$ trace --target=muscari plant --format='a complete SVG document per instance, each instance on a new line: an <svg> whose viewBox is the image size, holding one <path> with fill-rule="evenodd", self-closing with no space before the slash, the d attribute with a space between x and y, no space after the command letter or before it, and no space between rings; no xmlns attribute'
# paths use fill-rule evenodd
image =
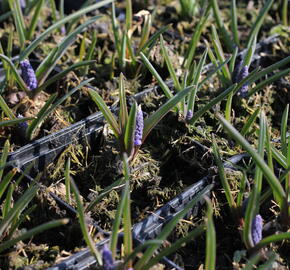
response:
<svg viewBox="0 0 290 270"><path fill-rule="evenodd" d="M139 63L138 59L141 52L148 55L156 43L160 34L164 33L170 26L165 26L160 29L151 35L152 29L152 22L154 18L154 14L150 14L150 12L146 10L143 10L134 15L132 9L132 4L131 0L126 0L126 5L125 24L121 24L116 18L115 5L116 4L112 3L112 11L111 16L112 24L112 28L114 36L114 41L116 49L118 62L120 70L125 74L131 75L138 76L140 72L142 67ZM112 64L116 61L113 59Z"/></svg>
<svg viewBox="0 0 290 270"><path fill-rule="evenodd" d="M121 73L119 81L119 104L120 102L118 121L97 91L92 86L89 92L91 97L97 105L99 109L103 114L114 134L117 140L119 146L120 154L126 153L132 160L151 131L167 113L191 91L193 87L188 87L180 91L180 92L173 96L162 106L155 112L144 120L141 106L134 101L129 112L127 107L124 83L124 75Z"/></svg>
<svg viewBox="0 0 290 270"><path fill-rule="evenodd" d="M31 42L26 48L24 42L20 54L18 58L12 60L13 42L14 38L13 29L9 32L8 43L6 51L0 45L0 59L2 60L5 73L5 80L1 84L1 93L8 92L17 81L18 89L25 92L29 98L35 98L42 90L46 89L55 82L63 77L70 72L80 68L87 67L95 63L93 59L92 46L88 53L87 57L80 56L80 61L49 78L56 65L81 33L85 31L87 27L96 21L101 16L95 16L87 20L78 26L76 26L80 17L85 14L111 2L112 1L107 0L88 6L70 15L59 20L56 17L53 24ZM19 129L22 137L31 140L35 135L35 131L46 117L50 113L60 104L79 89L87 84L91 80L86 80L75 87L65 95L53 103L57 99L57 94L52 94L48 99L43 107L36 116L28 118L15 116L15 114L9 107L2 96L0 96L0 106L8 120L1 122L1 126L6 126L19 124ZM38 66L36 70L33 69L28 58L32 51L44 40L52 33L53 33L66 23L70 23L71 29L58 45L53 48ZM26 29L23 20L23 14L18 1L9 0L10 7L13 12L13 17L17 30L19 42L24 39L25 42L34 36L35 24L30 30ZM38 2L34 1L35 7L31 5L30 10L36 9L32 19L32 23L36 23L42 13L40 11L45 3L41 1ZM52 14L56 14L55 6L52 5L53 1L49 1L52 9ZM20 125L30 120L33 120L29 123ZM16 68L20 65L20 71ZM24 35L20 33L29 33ZM29 17L27 13L25 17Z"/></svg>
<svg viewBox="0 0 290 270"><path fill-rule="evenodd" d="M216 57L209 48L209 54L211 61L217 65L217 59L221 62L224 58L224 48L227 52L232 54L229 64L224 66L222 72L217 73L224 87L230 85L228 84L239 82L242 78L246 76L249 70L256 45L258 35L261 28L266 17L274 2L273 0L267 0L257 15L248 35L247 39L244 44L239 36L238 29L238 12L236 0L231 0L230 19L230 29L228 29L226 24L224 23L219 9L219 5L217 0L211 0L210 3L216 23L217 31L213 25L212 28L212 39L214 51L216 55ZM260 90L266 85L283 76L289 72L289 68L273 75L258 84L251 90L251 83L245 83L243 87L236 93L239 98L248 98L255 93ZM232 106L232 102L234 95L234 91L227 97L226 106L226 110L225 117L227 121L231 122ZM247 50L247 52L241 56L238 55L239 50L243 45ZM283 16L288 13L285 10L285 0L281 6ZM240 74L236 73L240 70ZM285 24L285 19L282 20Z"/></svg>
<svg viewBox="0 0 290 270"><path fill-rule="evenodd" d="M210 200L206 196L209 190L207 187L203 190L186 205L184 209L177 213L165 226L158 235L156 239L148 240L134 248L131 231L132 221L131 223L130 190L130 176L129 159L125 152L122 157L124 173L122 189L123 189L121 197L113 224L112 231L109 241L103 247L102 252L96 251L98 254L95 255L99 264L102 265L105 270L122 269L148 270L163 259L165 257L173 253L187 243L194 240L204 232L206 231L206 260L205 258L206 269L214 269L216 248L215 231L213 220L213 210ZM162 245L177 224L190 209L198 202L205 198L208 206L208 210L206 214L206 220L205 224L198 225L195 229L166 248L161 249ZM122 224L123 238L123 252L121 258L118 252L117 246L120 230L121 224Z"/></svg>
<svg viewBox="0 0 290 270"><path fill-rule="evenodd" d="M234 69L230 72L228 64L230 61L230 67L234 67L238 50L236 49L231 58L225 59L221 44L214 26L212 26L212 32L214 47L218 60L214 55L208 43L207 49L205 50L197 64L193 60L198 42L199 42L201 34L208 21L212 5L205 6L203 2L203 13L201 19L196 27L197 28L193 35L185 55L182 68L184 76L178 78L174 69L173 64L170 58L162 36L160 38L160 47L168 70L176 91L180 91L180 89L190 85L194 85L194 90L181 102L175 108L187 123L194 124L198 118L204 114L208 110L227 96L231 97L239 89L238 94L244 97L246 96L248 87L246 82L242 85L234 85L236 82L237 84L247 77L248 66L249 66L255 47L255 42L249 48L244 60L239 62L240 67L235 69L235 73L237 73L236 79L232 80L232 73L234 73ZM200 90L204 83L211 79L216 73L222 82L223 86L226 90L215 99L200 110L194 114L195 104L198 90ZM156 70L150 62L147 56L141 52L140 55L143 62L158 82L167 98L173 96L168 87ZM202 81L201 78L202 72L206 61L207 55L209 55L210 59L215 66L214 70L209 73ZM228 101L227 111L231 111L231 103Z"/></svg>
<svg viewBox="0 0 290 270"><path fill-rule="evenodd" d="M3 67L6 73L7 84L11 86L15 80L22 91L25 91L29 97L34 97L41 91L45 89L53 83L63 77L70 72L81 67L93 64L92 57L92 53L88 53L88 57L83 61L84 56L80 56L80 61L72 65L66 69L60 72L48 79L48 77L54 69L57 64L71 46L84 31L100 17L99 15L88 19L76 27L81 17L82 16L107 4L114 0L105 0L86 7L68 16L58 19L53 20L54 23L38 36L30 42L30 43L26 48L24 43L19 56L16 60L11 61L14 37L12 28L8 39L10 44L5 52L1 45L0 47L0 58L3 63ZM46 56L36 69L35 73L38 84L38 86L31 91L17 70L18 65L23 61L27 61L31 53L48 37L66 23L70 25L69 30L57 46L54 47ZM11 6L14 16L14 20L16 27L21 28L18 32L18 40L21 40L21 33L25 32L25 28L21 22L23 21L23 17L17 8L19 4L18 1L10 0L15 6ZM40 1L35 4L40 5L40 11L45 3L44 1ZM50 2L52 10L52 14L56 13L54 5ZM41 13L39 11L35 19L37 21ZM23 37L25 42L31 39Z"/></svg>
<svg viewBox="0 0 290 270"><path fill-rule="evenodd" d="M242 226L241 236L244 243L249 252L254 254L252 259L256 258L258 262L261 258L255 254L270 244L290 239L290 235L288 231L290 223L289 190L289 182L286 177L289 177L290 165L290 141L287 137L287 122L289 114L289 103L284 111L281 123L281 150L278 150L271 141L270 127L266 117L261 109L259 116L259 128L257 132L258 140L257 150L249 144L243 135L237 130L224 118L219 114L215 114L224 128L229 134L252 158L255 166L253 183L248 198L243 197L246 189L247 175L245 168L243 171L243 178L239 185L239 190L235 201L232 193L218 149L214 138L213 149L216 162L218 166L220 178L233 219L237 222L239 219L243 221L240 225ZM272 196L280 210L280 224L276 224L279 232L263 238L263 219L260 213L260 207L269 200ZM274 160L283 167L284 172L277 178L276 171L274 164ZM248 126L246 122L247 128L246 133L243 127L245 135L252 124ZM265 160L265 152L267 155L267 163ZM285 188L281 185L285 181ZM263 183L265 178L267 185ZM272 252L272 255L276 253Z"/></svg>
<svg viewBox="0 0 290 270"><path fill-rule="evenodd" d="M82 82L77 86L72 89L66 94L57 100L57 93L50 96L44 105L39 112L35 117L24 117L21 115L16 116L13 112L7 105L3 98L0 95L0 106L7 117L9 117L11 120L1 122L0 126L6 126L13 125L17 124L18 130L21 137L26 140L32 140L35 136L37 131L40 127L46 117L50 114L61 104L69 97L81 88L87 85L93 79L89 79Z"/></svg>
<svg viewBox="0 0 290 270"><path fill-rule="evenodd" d="M176 91L188 85L194 85L194 90L183 100L176 106L176 110L181 114L187 123L192 125L205 113L222 100L226 99L225 117L229 121L231 120L232 104L232 99L235 94L240 98L249 97L261 90L264 86L269 84L290 72L289 68L280 71L260 82L252 87L253 83L290 62L290 56L262 70L258 68L249 73L249 69L256 46L256 38L254 38L250 46L243 55L237 57L237 48L234 54L230 58L226 59L224 55L220 41L214 26L212 26L212 30L213 42L217 58L216 58L209 45L201 57L198 64L194 65L184 72L184 77L180 80L177 76L167 52L164 43L162 36L160 40L161 48L168 69ZM203 107L197 111L194 110L198 91L202 86L206 82L215 74L217 74L225 90ZM158 82L166 97L171 98L172 94L167 85L146 56L141 51L140 55L143 62ZM215 67L204 79L200 80L202 72L206 60L207 54Z"/></svg>
<svg viewBox="0 0 290 270"><path fill-rule="evenodd" d="M36 206L32 204L32 200L36 195L38 191L38 187L34 182L19 196L17 189L24 177L23 173L17 176L17 170L13 169L4 174L4 168L6 167L8 154L10 149L10 144L8 140L5 142L0 161L0 233L0 253L5 254L8 250L21 241L32 238L34 236L45 231L68 223L69 219L63 219L50 221L28 230L23 230L23 224L35 210ZM36 177L35 182L39 181ZM26 171L32 168L27 168Z"/></svg>

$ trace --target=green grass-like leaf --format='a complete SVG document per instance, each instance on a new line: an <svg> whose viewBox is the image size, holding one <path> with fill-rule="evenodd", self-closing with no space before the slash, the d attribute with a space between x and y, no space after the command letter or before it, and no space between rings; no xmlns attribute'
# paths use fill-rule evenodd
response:
<svg viewBox="0 0 290 270"><path fill-rule="evenodd" d="M64 172L65 177L65 181L66 195L66 200L68 204L71 204L71 195L70 178L70 157L69 157L65 165L65 174Z"/></svg>
<svg viewBox="0 0 290 270"><path fill-rule="evenodd" d="M125 188L125 195L124 193L125 199L123 213L124 234L124 256L128 256L132 253L133 247L131 231L131 217L130 196L130 184L129 186L130 175L128 162L128 158L126 154L124 154L123 157L123 166L125 181L126 181ZM127 267L132 267L132 263L133 262L129 261Z"/></svg>
<svg viewBox="0 0 290 270"><path fill-rule="evenodd" d="M91 24L95 22L101 16L95 16L90 19L86 21L83 23L72 32L66 36L58 46L53 50L47 56L42 62L39 66L36 71L36 75L39 81L39 84L42 84L46 79L61 58L66 52L70 46L74 43L77 38L78 35L87 27Z"/></svg>
<svg viewBox="0 0 290 270"><path fill-rule="evenodd" d="M71 179L71 188L74 194L77 206L77 209L78 217L80 225L84 239L90 250L92 254L96 259L99 264L102 265L102 260L101 255L97 249L96 248L94 242L89 233L86 221L86 217L85 217L83 204L80 197L80 194L77 187L72 178Z"/></svg>
<svg viewBox="0 0 290 270"><path fill-rule="evenodd" d="M218 148L215 138L213 136L213 152L215 159L215 161L218 167L219 171L219 177L221 181L223 188L225 192L226 198L229 205L231 212L236 206L236 205L233 198L229 184L226 178L225 170L223 164Z"/></svg>
<svg viewBox="0 0 290 270"><path fill-rule="evenodd" d="M178 240L160 252L155 256L141 269L144 270L148 270L153 266L156 264L165 257L173 253L180 248L185 244L188 242L192 241L204 232L205 228L203 225L201 225L199 226L191 232L187 233L187 235ZM162 243L158 242L157 243L151 242L151 244L155 244L159 245L163 243L165 241L158 240L154 240L157 241L162 241L160 242ZM150 241L145 242L146 243Z"/></svg>
<svg viewBox="0 0 290 270"><path fill-rule="evenodd" d="M5 121L1 122L0 123L0 127L8 126L17 125L17 124L31 120L35 119L34 118L28 117L25 118L24 116L23 118L21 118L10 120Z"/></svg>
<svg viewBox="0 0 290 270"><path fill-rule="evenodd" d="M182 217L198 202L204 197L204 195L208 193L210 187L208 187L204 189L186 205L184 209L179 212L171 219L158 236L157 240L165 240L171 232ZM134 266L134 270L139 270L144 268L150 260L155 251L159 248L160 244L152 244L145 252L143 256L140 259Z"/></svg>
<svg viewBox="0 0 290 270"><path fill-rule="evenodd" d="M124 83L124 76L121 72L119 80L119 102L120 106L119 115L119 127L122 132L125 130L125 126L128 120L128 111L126 101L126 97Z"/></svg>
<svg viewBox="0 0 290 270"><path fill-rule="evenodd" d="M176 95L171 98L162 106L154 113L144 121L144 125L142 143L143 143L150 132L162 119L169 111L175 107L177 103L181 101L189 92L193 90L193 86L189 86L176 94Z"/></svg>
<svg viewBox="0 0 290 270"><path fill-rule="evenodd" d="M201 116L209 110L215 105L219 102L221 101L232 92L238 91L237 90L237 85L235 84L231 86L211 101L202 108L195 113L194 113L193 117L189 120L189 124L193 125Z"/></svg>
<svg viewBox="0 0 290 270"><path fill-rule="evenodd" d="M125 180L125 186L124 186L120 202L119 202L115 216L113 224L112 231L110 239L110 249L112 253L112 257L115 258L116 254L118 238L119 230L121 223L122 219L122 215L124 211L124 208L126 204L126 197L129 195L127 194L129 190L128 188L129 184L129 179L124 178Z"/></svg>
<svg viewBox="0 0 290 270"><path fill-rule="evenodd" d="M183 62L182 66L186 68L188 70L192 64L192 62L194 58L196 49L202 32L205 27L206 23L207 22L210 15L210 5L209 5L202 15L200 20L199 21L195 31L194 32L192 37Z"/></svg>
<svg viewBox="0 0 290 270"><path fill-rule="evenodd" d="M2 235L3 236L4 231L11 225L12 220L24 210L24 209L33 198L36 194L37 190L37 187L32 185L32 186L29 187L17 201L14 205L14 207L8 212L6 216L0 223L0 239Z"/></svg>
<svg viewBox="0 0 290 270"><path fill-rule="evenodd" d="M236 0L231 0L231 28L233 35L233 40L235 41L236 45L239 45L238 26L237 28L237 15Z"/></svg>
<svg viewBox="0 0 290 270"><path fill-rule="evenodd" d="M283 113L282 119L281 122L281 143L282 153L286 158L287 156L287 141L286 137L287 129L289 128L288 124L289 116L289 105L288 103ZM289 140L290 142L290 139L288 139Z"/></svg>
<svg viewBox="0 0 290 270"><path fill-rule="evenodd" d="M1 184L2 175L3 177L4 168L5 168L8 155L10 147L10 143L9 140L6 140L4 146L2 150L2 154L0 160L0 182Z"/></svg>
<svg viewBox="0 0 290 270"><path fill-rule="evenodd" d="M84 61L76 63L64 70L58 73L46 81L36 89L34 91L34 95L37 95L40 91L45 89L49 86L63 77L70 72L84 66L87 66L95 64L96 62L95 60L92 60L88 61Z"/></svg>
<svg viewBox="0 0 290 270"><path fill-rule="evenodd" d="M0 96L0 108L2 109L6 116L10 118L10 120L15 120L16 118L16 117L12 111L11 109L10 111L10 109L5 101L1 95Z"/></svg>
<svg viewBox="0 0 290 270"><path fill-rule="evenodd" d="M98 107L99 109L103 114L108 123L113 131L115 136L118 139L120 137L121 133L117 122L114 116L107 105L105 103L102 98L97 92L97 91L90 89L89 92L91 96L91 97Z"/></svg>
<svg viewBox="0 0 290 270"><path fill-rule="evenodd" d="M90 212L104 197L108 195L111 191L121 189L123 186L124 188L124 183L125 179L123 178L119 179L121 180L117 180L114 182L109 186L105 188L104 189L98 196L91 201L87 207L86 206L85 212Z"/></svg>
<svg viewBox="0 0 290 270"><path fill-rule="evenodd" d="M249 91L248 97L252 96L254 94L265 87L263 86L267 86L266 85L270 84L280 78L290 73L290 68L288 68L286 69L276 73L272 76L267 78L268 79L263 80L259 83L253 88Z"/></svg>
<svg viewBox="0 0 290 270"><path fill-rule="evenodd" d="M264 175L272 189L277 194L278 198L278 203L281 208L283 204L285 196L285 193L279 181L276 177L272 170L270 169L261 157L256 151L246 140L235 128L224 119L221 115L217 114L218 119L226 130L227 130L231 137L233 137L251 156L256 163L261 169L262 170Z"/></svg>
<svg viewBox="0 0 290 270"><path fill-rule="evenodd" d="M20 57L20 61L24 60L43 40L47 38L49 34L51 34L54 30L58 28L64 24L73 20L85 14L101 7L114 1L115 0L104 0L102 1L97 3L93 5L86 7L75 12L70 15L65 17L61 20L57 22L44 31L41 35L32 42L26 49L21 52Z"/></svg>
<svg viewBox="0 0 290 270"><path fill-rule="evenodd" d="M284 232L286 233L273 234L275 235L268 236L262 239L258 244L253 247L252 251L260 250L261 248L265 247L270 244L273 243L282 241L290 239L290 232Z"/></svg>
<svg viewBox="0 0 290 270"><path fill-rule="evenodd" d="M23 47L26 39L26 27L25 25L23 16L20 5L18 0L8 0L9 6L13 16L16 29L21 47Z"/></svg>
<svg viewBox="0 0 290 270"><path fill-rule="evenodd" d="M274 2L274 0L268 0L263 6L263 7L259 13L259 14L252 28L251 29L247 42L247 48L253 42L254 38L258 33L262 25L266 15L270 8Z"/></svg>
<svg viewBox="0 0 290 270"><path fill-rule="evenodd" d="M32 229L27 231L19 236L15 238L4 242L5 243L0 244L0 253L14 245L20 241L22 241L32 237L47 230L48 230L67 224L69 221L69 219L61 219L59 220L51 221L38 226Z"/></svg>
<svg viewBox="0 0 290 270"><path fill-rule="evenodd" d="M173 97L173 95L170 91L168 87L164 81L153 66L144 54L141 52L140 54L141 58L143 61L145 65L158 82L166 97L169 99Z"/></svg>
<svg viewBox="0 0 290 270"><path fill-rule="evenodd" d="M206 225L206 253L205 266L205 270L215 270L216 260L216 234L213 219L213 209L210 201L207 197L206 199L207 205L207 210L206 217L207 215Z"/></svg>
<svg viewBox="0 0 290 270"><path fill-rule="evenodd" d="M136 120L137 112L138 108L136 102L134 102L132 107L131 108L128 120L126 126L124 137L124 143L126 152L127 150L127 155L130 156L134 145L134 136L136 124Z"/></svg>
<svg viewBox="0 0 290 270"><path fill-rule="evenodd" d="M164 57L167 67L167 68L174 83L174 85L177 91L181 90L181 86L179 82L178 78L175 71L174 70L173 65L171 61L167 51L164 44L164 40L162 34L160 37L160 42L162 53Z"/></svg>
<svg viewBox="0 0 290 270"><path fill-rule="evenodd" d="M220 32L222 36L222 39L226 46L228 50L228 51L232 52L233 51L233 47L231 39L227 30L222 20L222 19L218 5L218 1L216 0L212 0L210 1L213 12L218 29Z"/></svg>
<svg viewBox="0 0 290 270"><path fill-rule="evenodd" d="M200 60L198 64L195 72L194 77L192 84L195 85L194 90L190 92L190 93L188 96L188 103L187 105L190 110L194 111L194 108L197 91L198 87L197 87L201 74L203 67L204 66L207 55L208 50L206 49L203 53Z"/></svg>
<svg viewBox="0 0 290 270"><path fill-rule="evenodd" d="M57 93L56 93L52 95L48 99L45 104L38 114L36 119L34 119L28 127L26 131L26 138L29 140L31 140L34 132L47 115L47 112L49 108L53 102L56 98L57 97Z"/></svg>
<svg viewBox="0 0 290 270"><path fill-rule="evenodd" d="M19 74L15 66L10 59L6 56L2 54L0 54L0 58L1 60L6 62L9 66L17 82L21 88L23 90L29 95L31 91L28 89L25 83Z"/></svg>
<svg viewBox="0 0 290 270"><path fill-rule="evenodd" d="M15 174L15 172L13 171L11 171L7 173L3 178L0 183L0 199L1 199L3 195L10 183L12 179Z"/></svg>
<svg viewBox="0 0 290 270"><path fill-rule="evenodd" d="M260 112L260 108L256 109L254 113L250 116L244 125L240 133L241 133L242 136L244 136L248 133L250 129L253 125L255 122L257 117Z"/></svg>
<svg viewBox="0 0 290 270"><path fill-rule="evenodd" d="M28 28L27 35L27 39L30 40L32 38L35 31L36 26L39 19L39 17L41 13L42 7L43 9L44 0L38 0L33 15L33 16L30 23L30 27Z"/></svg>

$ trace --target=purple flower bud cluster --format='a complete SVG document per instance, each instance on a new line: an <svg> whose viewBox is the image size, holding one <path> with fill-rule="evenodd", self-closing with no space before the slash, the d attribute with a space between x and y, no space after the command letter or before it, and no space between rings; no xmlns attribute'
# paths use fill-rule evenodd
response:
<svg viewBox="0 0 290 270"><path fill-rule="evenodd" d="M238 83L240 71L241 71L243 64L243 60L239 58L238 58L236 63L235 66L234 70L232 74L232 79L233 83Z"/></svg>
<svg viewBox="0 0 290 270"><path fill-rule="evenodd" d="M238 77L238 82L242 81L245 78L249 75L248 68L248 66L244 66L240 71ZM248 83L245 83L241 88L238 93L238 95L239 95L243 98L245 98L247 96L248 92Z"/></svg>
<svg viewBox="0 0 290 270"><path fill-rule="evenodd" d="M260 214L256 215L252 223L252 238L254 245L255 245L260 242L262 238L263 220Z"/></svg>
<svg viewBox="0 0 290 270"><path fill-rule="evenodd" d="M237 61L234 70L232 74L232 79L233 83L238 83L248 76L249 72L248 71L249 67L247 65L243 66L243 61L240 56L239 58L238 56ZM238 94L240 97L244 98L247 96L248 92L248 83L247 83L243 85L239 91Z"/></svg>
<svg viewBox="0 0 290 270"><path fill-rule="evenodd" d="M193 113L192 110L188 110L186 116L186 121L188 121L193 117Z"/></svg>
<svg viewBox="0 0 290 270"><path fill-rule="evenodd" d="M22 10L23 12L26 7L26 1L24 0L20 0L20 6Z"/></svg>
<svg viewBox="0 0 290 270"><path fill-rule="evenodd" d="M28 124L25 120L25 122L22 122L18 124L18 127L21 133L24 134L25 134L27 127L28 129ZM24 117L20 114L18 114L17 118L22 118Z"/></svg>
<svg viewBox="0 0 290 270"><path fill-rule="evenodd" d="M30 60L23 60L25 61L21 61L20 64L22 75L22 77L27 86L29 90L33 90L37 88L38 85L35 73L29 61Z"/></svg>
<svg viewBox="0 0 290 270"><path fill-rule="evenodd" d="M108 245L104 245L102 252L102 258L103 266L104 270L113 270L115 268L114 261L113 256L112 258L112 253L107 246Z"/></svg>
<svg viewBox="0 0 290 270"><path fill-rule="evenodd" d="M134 137L134 146L139 146L142 144L143 128L144 126L143 113L140 105L138 108L136 119L136 125Z"/></svg>

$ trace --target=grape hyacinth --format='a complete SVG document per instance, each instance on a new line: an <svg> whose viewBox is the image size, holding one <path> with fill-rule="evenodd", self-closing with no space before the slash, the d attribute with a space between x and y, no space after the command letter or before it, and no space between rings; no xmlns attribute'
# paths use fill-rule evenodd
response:
<svg viewBox="0 0 290 270"><path fill-rule="evenodd" d="M103 266L104 270L113 270L115 268L114 264L114 260L112 256L112 252L110 250L107 246L108 245L104 245L102 252L102 256Z"/></svg>
<svg viewBox="0 0 290 270"><path fill-rule="evenodd" d="M22 122L18 124L18 128L20 133L22 134L20 135L25 135L26 129L28 128L28 124L26 120L25 122ZM22 118L24 117L20 114L18 114L17 118Z"/></svg>
<svg viewBox="0 0 290 270"><path fill-rule="evenodd" d="M22 13L26 7L26 1L24 0L20 0L20 6L22 10Z"/></svg>
<svg viewBox="0 0 290 270"><path fill-rule="evenodd" d="M144 126L143 113L140 105L138 108L136 119L136 125L134 137L134 146L139 146L142 144L143 128Z"/></svg>
<svg viewBox="0 0 290 270"><path fill-rule="evenodd" d="M238 77L237 82L240 82L241 81L248 76L249 72L248 71L248 66L244 66L240 71ZM238 93L238 95L242 97L243 98L245 98L247 96L248 92L248 83L245 83L241 88Z"/></svg>
<svg viewBox="0 0 290 270"><path fill-rule="evenodd" d="M193 117L193 113L192 110L188 110L186 116L186 121L188 121Z"/></svg>
<svg viewBox="0 0 290 270"><path fill-rule="evenodd" d="M22 75L22 77L28 88L28 89L32 91L32 90L36 89L38 85L35 73L29 61L30 60L23 60L25 61L21 61L20 64Z"/></svg>
<svg viewBox="0 0 290 270"><path fill-rule="evenodd" d="M254 245L255 245L261 241L262 237L263 221L263 220L260 214L256 215L253 221L252 226L252 238Z"/></svg>
<svg viewBox="0 0 290 270"><path fill-rule="evenodd" d="M234 70L232 74L232 79L233 83L238 83L239 75L242 68L243 62L243 60L239 58L237 58L237 62L236 62Z"/></svg>

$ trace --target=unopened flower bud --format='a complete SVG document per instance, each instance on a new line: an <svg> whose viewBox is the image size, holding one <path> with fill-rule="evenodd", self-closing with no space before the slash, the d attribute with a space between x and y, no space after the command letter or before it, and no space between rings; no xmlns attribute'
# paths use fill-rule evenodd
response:
<svg viewBox="0 0 290 270"><path fill-rule="evenodd" d="M114 260L112 256L112 253L107 246L108 245L104 245L102 252L102 258L103 266L104 270L113 270L114 268Z"/></svg>
<svg viewBox="0 0 290 270"><path fill-rule="evenodd" d="M263 220L260 214L256 215L252 223L252 238L254 245L255 245L260 242L262 238Z"/></svg>
<svg viewBox="0 0 290 270"><path fill-rule="evenodd" d="M134 137L134 146L140 146L142 144L143 130L144 125L143 114L141 107L140 105L138 108L136 119L136 125Z"/></svg>
<svg viewBox="0 0 290 270"><path fill-rule="evenodd" d="M27 87L29 90L33 90L37 88L38 85L35 73L29 61L30 60L25 60L20 62L20 65L22 73L22 77L27 86Z"/></svg>
<svg viewBox="0 0 290 270"><path fill-rule="evenodd" d="M238 81L236 82L241 82L243 79L247 77L249 73L248 70L248 66L244 66L241 70L238 77ZM238 93L238 95L242 97L243 98L245 98L247 96L248 92L248 83L245 83L241 88Z"/></svg>
<svg viewBox="0 0 290 270"><path fill-rule="evenodd" d="M26 7L26 1L24 0L20 0L20 6L22 10L23 12Z"/></svg>
<svg viewBox="0 0 290 270"><path fill-rule="evenodd" d="M20 122L18 125L19 129L21 129L21 131L26 131L27 127L28 129L28 125L27 121L23 122ZM20 114L18 114L17 118L22 118L24 117Z"/></svg>
<svg viewBox="0 0 290 270"><path fill-rule="evenodd" d="M239 75L242 68L243 62L243 60L239 58L237 58L234 70L232 74L232 79L233 83L237 83L238 81Z"/></svg>
<svg viewBox="0 0 290 270"><path fill-rule="evenodd" d="M188 121L193 117L193 113L192 110L188 110L186 116L186 121Z"/></svg>

